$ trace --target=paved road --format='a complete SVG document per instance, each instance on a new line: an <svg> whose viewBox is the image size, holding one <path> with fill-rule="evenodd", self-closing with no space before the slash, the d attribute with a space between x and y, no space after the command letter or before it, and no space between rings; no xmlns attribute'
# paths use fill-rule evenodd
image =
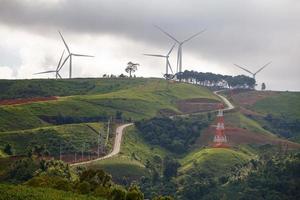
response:
<svg viewBox="0 0 300 200"><path fill-rule="evenodd" d="M113 149L108 155L92 160L81 162L71 164L71 166L75 166L87 164L97 161L102 160L109 158L110 158L116 155L120 152L122 139L124 129L129 126L133 125L133 123L128 123L130 124L126 124L118 126L116 130L115 142L114 143ZM225 97L225 96L218 94L224 90L218 90L220 91L216 91L213 93L222 99L222 101L228 106L223 110L231 110L235 108L233 104ZM182 116L187 116L191 114L186 114L184 115L179 115Z"/></svg>
<svg viewBox="0 0 300 200"><path fill-rule="evenodd" d="M133 123L128 123L130 124L126 124L118 126L116 130L115 142L114 143L113 150L108 154L103 157L102 157L92 160L81 162L71 164L71 166L75 166L87 164L97 161L106 159L112 157L116 155L120 152L121 147L122 137L124 132L123 132L126 127L133 125Z"/></svg>

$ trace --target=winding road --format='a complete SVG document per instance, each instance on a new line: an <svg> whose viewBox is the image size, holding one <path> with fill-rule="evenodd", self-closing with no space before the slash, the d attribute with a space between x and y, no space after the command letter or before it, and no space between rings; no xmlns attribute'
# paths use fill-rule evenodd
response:
<svg viewBox="0 0 300 200"><path fill-rule="evenodd" d="M218 90L220 91L215 91L214 94L218 96L218 97L222 99L222 101L228 106L222 110L226 111L231 110L235 108L235 107L225 96L218 94L221 92L226 90Z"/></svg>
<svg viewBox="0 0 300 200"><path fill-rule="evenodd" d="M133 125L133 123L127 123L129 124L124 124L117 127L116 132L116 134L113 149L110 153L102 157L97 158L97 159L86 161L70 164L70 166L75 166L89 164L93 162L110 158L118 154L119 154L121 148L122 138L124 131L125 128L129 126ZM225 91L223 90L218 90L220 91L215 91L214 94L218 96L227 106L227 107L222 110L226 111L231 110L235 108L233 104L225 97L224 96L219 94L219 92ZM213 112L215 111L210 111Z"/></svg>
<svg viewBox="0 0 300 200"><path fill-rule="evenodd" d="M133 123L127 123L129 124L124 124L117 127L116 132L116 134L113 149L110 153L102 157L92 160L86 161L70 164L71 166L75 166L89 164L96 161L102 160L113 157L113 156L117 155L120 151L121 147L122 137L124 132L122 131L127 127L133 125Z"/></svg>

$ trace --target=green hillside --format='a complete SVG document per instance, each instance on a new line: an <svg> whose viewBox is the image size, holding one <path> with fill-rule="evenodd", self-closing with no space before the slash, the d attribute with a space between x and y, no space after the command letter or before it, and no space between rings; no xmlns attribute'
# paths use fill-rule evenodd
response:
<svg viewBox="0 0 300 200"><path fill-rule="evenodd" d="M255 111L265 114L271 114L277 116L286 116L291 118L300 119L300 92L278 92L277 94L263 99L256 102L252 107Z"/></svg>
<svg viewBox="0 0 300 200"><path fill-rule="evenodd" d="M250 156L244 153L232 149L218 148L207 148L209 149L204 149L192 152L182 159L181 160L181 166L180 170L179 170L181 174L188 173L189 170L193 170L193 168L196 168L204 173L213 173L217 177L225 174L230 171L230 168L237 164L242 164L246 162L250 159Z"/></svg>
<svg viewBox="0 0 300 200"><path fill-rule="evenodd" d="M82 195L76 194L72 192L66 192L64 191L47 188L36 188L19 185L12 185L0 184L0 200L53 200L104 200L103 198L90 196L86 195Z"/></svg>
<svg viewBox="0 0 300 200"><path fill-rule="evenodd" d="M132 119L134 120L153 117L159 113L162 109L172 110L172 112L179 112L176 105L176 101L182 99L200 98L217 99L208 89L182 83L169 83L164 80L158 79L126 79L102 80L100 82L108 81L104 86L103 92L101 89L101 85L94 89L81 95L62 97L57 100L10 106L0 106L0 131L8 131L25 129L29 129L46 126L50 124L73 123L88 122L101 120L105 120L109 117L115 115L116 111L121 111L125 119ZM126 85L122 88L112 89L109 93L105 87L110 88L109 83L113 83L112 88L117 84ZM78 83L73 80L74 84L81 84L80 79Z"/></svg>
<svg viewBox="0 0 300 200"><path fill-rule="evenodd" d="M82 151L82 145L85 144L86 150L97 146L97 141L99 134L95 130L104 130L104 125L99 123L83 123L81 124L71 124L55 126L51 126L40 128L31 129L15 131L0 132L0 148L3 149L5 144L11 144L13 148L14 154L18 155L21 154L26 154L26 150L30 147L37 145L45 145L51 156L59 154L60 145L63 154L69 153L80 152ZM102 135L102 141L104 141L106 137L106 133L103 131L101 131Z"/></svg>

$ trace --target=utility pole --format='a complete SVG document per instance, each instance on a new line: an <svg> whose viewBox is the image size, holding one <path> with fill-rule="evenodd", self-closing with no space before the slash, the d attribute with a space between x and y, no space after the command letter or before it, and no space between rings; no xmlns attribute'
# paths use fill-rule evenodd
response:
<svg viewBox="0 0 300 200"><path fill-rule="evenodd" d="M62 160L61 148L61 144L60 142L59 153L59 159Z"/></svg>
<svg viewBox="0 0 300 200"><path fill-rule="evenodd" d="M106 136L105 147L107 145L109 137L110 129L110 123L111 117L108 121L107 130L107 138Z"/></svg>
<svg viewBox="0 0 300 200"><path fill-rule="evenodd" d="M100 144L101 136L101 132L99 129L98 142L98 152L97 150L98 157L99 159L100 153Z"/></svg>
<svg viewBox="0 0 300 200"><path fill-rule="evenodd" d="M82 153L81 158L81 160L83 160L83 156L85 147L85 143L83 143Z"/></svg>

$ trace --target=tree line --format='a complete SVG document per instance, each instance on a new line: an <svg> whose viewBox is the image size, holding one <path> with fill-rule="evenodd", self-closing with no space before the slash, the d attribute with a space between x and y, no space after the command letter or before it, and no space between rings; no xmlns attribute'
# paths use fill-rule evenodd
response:
<svg viewBox="0 0 300 200"><path fill-rule="evenodd" d="M227 75L216 74L209 72L201 72L184 70L186 71L179 73L176 74L176 78L181 81L197 84L208 87L228 88L232 89L239 88L250 89L254 89L256 83L255 79L252 78L244 75L233 76Z"/></svg>

